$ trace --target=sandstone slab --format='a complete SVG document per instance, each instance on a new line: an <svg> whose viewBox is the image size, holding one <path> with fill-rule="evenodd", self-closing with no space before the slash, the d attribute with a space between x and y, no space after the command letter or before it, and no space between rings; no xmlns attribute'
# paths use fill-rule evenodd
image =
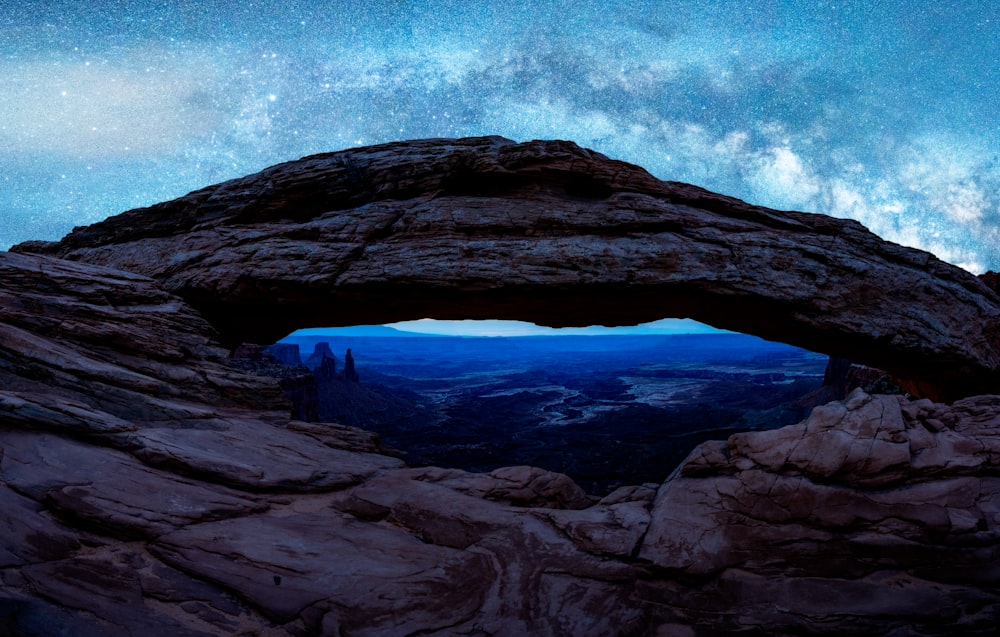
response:
<svg viewBox="0 0 1000 637"><path fill-rule="evenodd" d="M0 634L148 635L335 635L362 634L614 636L720 634L995 635L1000 608L1000 395L971 395L995 387L996 292L924 254L881 242L853 223L756 207L680 184L662 183L638 169L561 142L516 143L489 138L408 143L313 157L80 230L60 245L22 247L74 258L0 252ZM559 474L523 466L476 474L440 468L409 468L382 454L375 438L351 428L293 421L276 381L233 368L221 339L275 335L305 320L353 323L417 317L432 307L458 317L530 318L544 323L629 322L682 314L885 366L930 393L962 398L951 404L861 393L816 409L802 424L703 444L665 484L625 488L599 501Z"/></svg>
<svg viewBox="0 0 1000 637"><path fill-rule="evenodd" d="M382 470L405 466L401 460L378 454L343 450L320 444L312 438L253 419L233 419L225 430L207 429L148 428L127 436L125 446L138 458L147 464L250 490L277 490L300 491L330 490L356 484Z"/></svg>
<svg viewBox="0 0 1000 637"><path fill-rule="evenodd" d="M488 477L452 471L414 469L387 473L354 488L331 500L334 507L357 518L399 528L429 544L450 548L485 557L494 568L487 594L476 613L461 630L498 635L640 635L647 618L645 603L632 595L634 582L640 571L629 563L629 552L638 540L644 521L641 513L628 510L629 503L649 502L651 494L622 493L607 502L583 510L520 506L487 500L467 492L464 476L482 488ZM619 520L604 534L595 530L600 520ZM507 480L498 479L497 486L503 488Z"/></svg>
<svg viewBox="0 0 1000 637"><path fill-rule="evenodd" d="M994 587L1000 582L1000 480L997 476L995 397L977 397L951 407L892 396L869 396L857 389L846 401L817 408L803 423L776 430L735 434L725 443L707 443L696 449L674 477L660 488L638 556L669 572L708 579L722 606L706 596L680 604L688 609L687 621L710 615L718 620L726 604L740 598L741 611L726 620L739 625L795 632L794 625L814 633L884 633L904 618L919 631L956 621L970 632L980 631L1000 614L1000 597ZM639 594L654 599L689 593L654 584ZM957 607L978 609L968 614L954 612ZM741 604L760 594L747 608Z"/></svg>
<svg viewBox="0 0 1000 637"><path fill-rule="evenodd" d="M58 515L73 518L77 523L109 536L127 538L152 537L195 523L242 516L266 510L268 505L231 489L189 479L145 466L123 452L94 446L47 434L9 432L2 439L3 455L0 459L0 479L10 487L46 504L48 509Z"/></svg>
<svg viewBox="0 0 1000 637"><path fill-rule="evenodd" d="M78 533L70 527L63 526L51 518L47 513L44 506L33 500L19 494L4 484L0 489L0 569L27 564L59 559L74 554L81 547Z"/></svg>
<svg viewBox="0 0 1000 637"><path fill-rule="evenodd" d="M519 144L496 136L466 139L409 141L312 156L191 193L180 199L128 212L75 231L56 244L30 243L15 247L149 275L199 309L229 343L272 342L298 327L381 323L426 317L521 319L547 325L632 325L665 317L685 317L843 357L891 372L911 393L948 399L1000 390L1000 302L994 290L972 275L923 252L883 241L854 221L758 207L685 184L660 181L638 167L609 159L568 142L538 141Z"/></svg>
<svg viewBox="0 0 1000 637"><path fill-rule="evenodd" d="M0 252L0 415L7 426L67 430L75 435L116 433L132 429L137 422L171 423L177 426L205 426L224 407L250 406L262 409L285 407L278 386L271 380L240 373L228 364L228 352L215 342L216 332L190 307L146 277L62 260Z"/></svg>
<svg viewBox="0 0 1000 637"><path fill-rule="evenodd" d="M332 512L326 515L304 514L244 518L234 523L200 525L162 538L153 547L158 556L174 567L235 590L281 624L305 614L326 634L409 634L462 623L474 615L488 592L492 565L483 556L421 543L417 538L393 529L359 522Z"/></svg>
<svg viewBox="0 0 1000 637"><path fill-rule="evenodd" d="M157 561L142 550L127 545L99 549L86 555L35 565L22 569L24 580L41 596L56 603L52 609L57 617L68 609L77 611L63 620L69 625L66 634L87 634L129 637L134 635L207 637L224 634L253 634L275 636L285 633L254 616L244 604L225 592L200 582L195 582ZM59 624L49 617L36 619L35 634L58 634ZM184 601L176 606L168 602L179 597Z"/></svg>

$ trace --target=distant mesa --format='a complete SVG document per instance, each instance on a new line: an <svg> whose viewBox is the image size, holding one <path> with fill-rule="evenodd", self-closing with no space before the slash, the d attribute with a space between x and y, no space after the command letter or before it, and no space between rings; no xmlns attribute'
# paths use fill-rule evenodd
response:
<svg viewBox="0 0 1000 637"><path fill-rule="evenodd" d="M231 353L230 362L234 367L262 376L278 378L284 395L291 405L291 418L307 422L319 422L321 418L321 396L325 385L336 382L340 384L357 384L361 380L354 366L354 360L350 348L345 355L345 370L341 373L337 372L336 360L328 342L319 342L304 364L297 344L281 343L271 345L241 344Z"/></svg>
<svg viewBox="0 0 1000 637"><path fill-rule="evenodd" d="M315 345L313 353L307 359L305 363L307 367L314 371L323 366L330 366L335 372L336 366L336 359L327 342L320 342ZM293 347L298 351L298 345L290 345Z"/></svg>
<svg viewBox="0 0 1000 637"><path fill-rule="evenodd" d="M425 335L415 332L406 330L398 329L388 325L350 325L350 326L335 327L335 333L340 336L377 337L420 337ZM319 328L311 327L302 329L296 330L296 336L321 336L331 334L331 328Z"/></svg>
<svg viewBox="0 0 1000 637"><path fill-rule="evenodd" d="M562 141L515 142L499 137L408 141L311 156L77 229L58 243L23 243L14 250L48 254L145 274L182 296L215 326L225 343L272 342L305 325L375 325L426 317L519 319L550 326L635 325L668 316L693 318L713 326L780 341L887 370L911 394L943 399L1000 391L1000 302L995 291L976 277L929 254L884 241L854 221L760 207L685 184L660 181L642 169Z"/></svg>
<svg viewBox="0 0 1000 637"><path fill-rule="evenodd" d="M275 361L283 365L293 366L302 365L302 361L300 355L298 347L292 345L279 343L268 346L266 350L268 354L275 359Z"/></svg>

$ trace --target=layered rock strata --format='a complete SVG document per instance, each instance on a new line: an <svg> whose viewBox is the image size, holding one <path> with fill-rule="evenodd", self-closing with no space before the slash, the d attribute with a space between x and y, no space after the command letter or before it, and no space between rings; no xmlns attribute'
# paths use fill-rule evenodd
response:
<svg viewBox="0 0 1000 637"><path fill-rule="evenodd" d="M523 319L546 325L628 325L669 317L686 317L845 358L890 372L911 394L946 400L1000 389L1000 306L996 293L977 278L930 255L881 240L854 221L758 207L685 184L659 181L641 169L565 142L516 143L499 137L402 142L308 157L81 228L54 245L34 242L16 248L147 274L187 300L216 327L225 343L274 342L308 319L310 325L372 324L423 317Z"/></svg>
<svg viewBox="0 0 1000 637"><path fill-rule="evenodd" d="M744 433L700 446L666 484L622 488L600 500L587 496L566 476L522 466L481 474L434 468L411 469L382 454L372 434L345 427L289 421L275 380L252 376L227 366L227 353L212 342L212 330L191 308L144 277L51 258L0 253L0 526L0 633L99 635L338 635L342 634L647 635L740 633L809 634L993 634L1000 608L1000 397L974 397L948 405L854 392L847 400L820 407L803 423L775 431Z"/></svg>
<svg viewBox="0 0 1000 637"><path fill-rule="evenodd" d="M383 453L373 435L353 428L291 420L277 380L237 370L219 341L220 313L210 322L174 289L194 299L191 289L171 284L166 270L158 278L49 256L0 254L0 635L593 635L846 634L869 635L995 634L1000 604L1000 396L973 396L947 404L860 392L818 408L803 423L777 430L745 433L699 446L666 483L622 488L597 501L564 476L529 467L508 467L485 475L438 468L410 468ZM966 302L988 316L993 296L947 268L939 281L920 294ZM492 140L412 144L413 153L469 147L509 153L587 154L567 145L524 145ZM928 338L940 330L939 355L953 336L936 306L912 307L902 314L923 317ZM563 176L565 197L577 197L583 209L609 192L597 183ZM797 215L766 223L748 206L760 246L781 237ZM136 260L157 242L147 238L79 250L134 252ZM879 313L862 304L849 323L863 335ZM598 303L576 320L641 308L633 301L609 310ZM522 184L516 177L472 181L484 202L483 189ZM811 325L837 325L820 310L839 308L820 292L827 305L812 306ZM349 182L365 184L356 156L340 161ZM885 271L905 273L914 256L907 251ZM879 243L841 245L837 235L826 240L846 253ZM202 231L224 237L244 229L211 225ZM285 270L262 251L254 267ZM224 303L231 290L222 278L219 287ZM289 284L292 307L302 288ZM375 296L366 312L388 301Z"/></svg>

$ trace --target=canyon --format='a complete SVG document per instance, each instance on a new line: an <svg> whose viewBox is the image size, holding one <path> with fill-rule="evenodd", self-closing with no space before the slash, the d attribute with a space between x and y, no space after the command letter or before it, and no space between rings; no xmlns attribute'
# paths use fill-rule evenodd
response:
<svg viewBox="0 0 1000 637"><path fill-rule="evenodd" d="M281 369L301 373L300 360L314 373L314 390L302 392L298 381L291 395L299 415L315 411L315 420L350 425L373 431L411 466L440 466L484 473L509 465L530 465L566 474L589 493L602 496L621 486L663 481L698 443L749 430L771 429L801 421L813 408L866 383L845 383L843 389L824 385L829 358L786 345L733 333L710 334L492 337L406 336L345 336L335 329L282 338L281 353L289 365ZM349 348L356 353L361 382L348 382L332 350L342 353ZM293 344L292 357L285 357L286 345Z"/></svg>
<svg viewBox="0 0 1000 637"><path fill-rule="evenodd" d="M522 143L492 137L402 142L308 157L79 229L58 242L27 242L0 256L0 635L442 635L993 634L1000 615L1000 301L990 276L980 279L923 252L882 241L854 221L762 208L684 184L659 181L641 169L559 140ZM801 423L701 443L664 482L620 487L597 498L563 474L523 465L482 472L407 466L370 431L292 418L279 380L234 366L231 352L243 343L271 343L297 328L433 318L513 318L549 325L632 325L666 316L686 317L885 369L910 395L851 394L814 409Z"/></svg>

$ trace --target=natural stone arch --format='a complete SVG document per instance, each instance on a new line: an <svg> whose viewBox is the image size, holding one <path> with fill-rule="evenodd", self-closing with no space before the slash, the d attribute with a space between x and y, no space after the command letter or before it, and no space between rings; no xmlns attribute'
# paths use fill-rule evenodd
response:
<svg viewBox="0 0 1000 637"><path fill-rule="evenodd" d="M55 244L33 242L17 247L148 274L198 308L228 343L272 341L299 327L380 323L425 317L521 319L549 326L630 325L666 317L684 317L850 359L887 370L914 393L942 399L997 391L1000 386L1000 301L995 293L972 275L923 252L883 241L855 221L757 207L686 184L659 181L641 169L561 141L516 143L501 137L402 142L308 157L81 228Z"/></svg>

